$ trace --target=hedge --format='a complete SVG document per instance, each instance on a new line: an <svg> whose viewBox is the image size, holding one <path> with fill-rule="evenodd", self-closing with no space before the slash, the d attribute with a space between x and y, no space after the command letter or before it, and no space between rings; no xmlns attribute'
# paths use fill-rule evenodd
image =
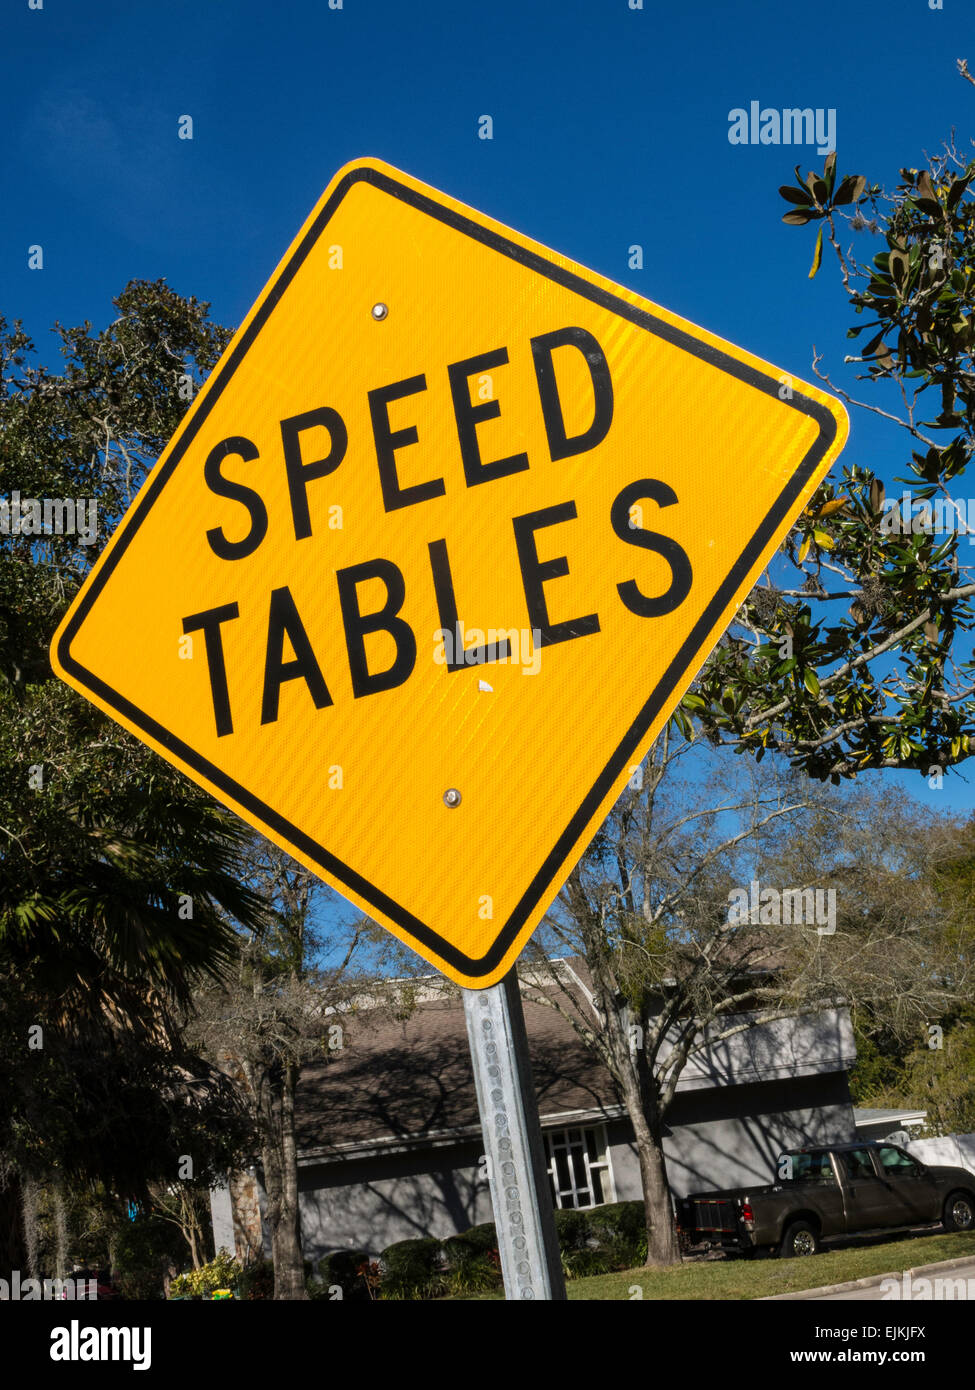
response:
<svg viewBox="0 0 975 1390"><path fill-rule="evenodd" d="M494 1223L484 1223L465 1232L445 1239L442 1243L445 1258L447 1290L456 1296L486 1292L503 1287Z"/></svg>
<svg viewBox="0 0 975 1390"><path fill-rule="evenodd" d="M390 1299L431 1299L446 1293L462 1296L501 1288L502 1282L494 1223L487 1222L441 1241L431 1238L406 1240L389 1245L379 1258L382 1275L380 1297ZM567 1209L554 1212L565 1277L574 1278L631 1268L644 1262L646 1255L645 1209L641 1201L625 1201L589 1209ZM322 1261L318 1267L325 1282L342 1283L341 1278L326 1276Z"/></svg>
<svg viewBox="0 0 975 1390"><path fill-rule="evenodd" d="M444 1253L441 1242L433 1237L399 1241L381 1252L380 1266L382 1274L381 1295L384 1299L420 1299L437 1297L443 1290Z"/></svg>
<svg viewBox="0 0 975 1390"><path fill-rule="evenodd" d="M328 1291L337 1286L342 1289L342 1298L346 1301L370 1301L370 1295L366 1282L359 1270L371 1261L367 1252L353 1249L340 1249L325 1256L319 1260L317 1268L319 1276L326 1292L323 1296L332 1297Z"/></svg>

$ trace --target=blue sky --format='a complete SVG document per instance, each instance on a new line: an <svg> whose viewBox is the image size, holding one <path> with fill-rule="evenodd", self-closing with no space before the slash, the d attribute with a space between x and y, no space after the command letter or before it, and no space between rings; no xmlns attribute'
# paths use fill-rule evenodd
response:
<svg viewBox="0 0 975 1390"><path fill-rule="evenodd" d="M50 323L107 322L111 299L130 278L165 278L180 293L210 300L216 320L238 324L333 172L352 157L376 155L805 378L815 342L841 377L849 314L830 266L808 281L813 232L783 227L777 185L790 180L792 166L822 167L822 156L810 149L729 144L729 111L747 106L835 108L839 169L892 185L900 165L916 165L957 126L962 145L971 131L975 89L956 76L956 58L975 60L975 28L966 1L890 0L882 6L711 0L689 6L622 0L347 0L335 11L323 0L165 0L45 0L38 11L25 0L6 0L0 24L0 70L5 134L0 235L0 312L21 319L50 358ZM845 459L873 467L888 479L901 471L904 445L893 429L855 412ZM915 775L905 785L947 810L975 806L970 782L954 776L936 793ZM27 247L44 246L44 271L27 269ZM644 246L644 269L628 269L627 247ZM193 141L177 139L178 119L193 116ZM478 117L494 120L494 140L477 139Z"/></svg>

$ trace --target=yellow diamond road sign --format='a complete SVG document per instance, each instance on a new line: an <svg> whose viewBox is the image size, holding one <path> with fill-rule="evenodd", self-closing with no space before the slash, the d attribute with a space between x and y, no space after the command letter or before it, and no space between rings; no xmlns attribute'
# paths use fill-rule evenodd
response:
<svg viewBox="0 0 975 1390"><path fill-rule="evenodd" d="M199 394L91 573L53 641L53 665L62 678L460 984L485 988L507 973L566 876L846 439L846 413L834 399L380 161L363 158L337 173Z"/></svg>

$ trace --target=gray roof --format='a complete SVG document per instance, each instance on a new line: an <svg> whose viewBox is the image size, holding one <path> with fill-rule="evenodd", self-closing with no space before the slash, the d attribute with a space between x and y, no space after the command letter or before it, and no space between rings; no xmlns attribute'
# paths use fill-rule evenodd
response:
<svg viewBox="0 0 975 1390"><path fill-rule="evenodd" d="M887 1121L895 1121L921 1119L926 1118L927 1111L906 1108L895 1109L854 1108L853 1114L855 1124L877 1123Z"/></svg>

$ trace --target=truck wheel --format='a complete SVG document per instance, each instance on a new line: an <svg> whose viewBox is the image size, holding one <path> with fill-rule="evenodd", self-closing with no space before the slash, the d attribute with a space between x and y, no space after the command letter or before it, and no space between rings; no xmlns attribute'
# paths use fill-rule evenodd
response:
<svg viewBox="0 0 975 1390"><path fill-rule="evenodd" d="M820 1248L819 1238L816 1230L808 1221L799 1220L794 1222L786 1229L779 1250L780 1258L789 1258L812 1255L818 1252Z"/></svg>
<svg viewBox="0 0 975 1390"><path fill-rule="evenodd" d="M947 1231L967 1231L975 1228L975 1202L970 1194L960 1190L950 1194L945 1203L943 1217L943 1225Z"/></svg>

